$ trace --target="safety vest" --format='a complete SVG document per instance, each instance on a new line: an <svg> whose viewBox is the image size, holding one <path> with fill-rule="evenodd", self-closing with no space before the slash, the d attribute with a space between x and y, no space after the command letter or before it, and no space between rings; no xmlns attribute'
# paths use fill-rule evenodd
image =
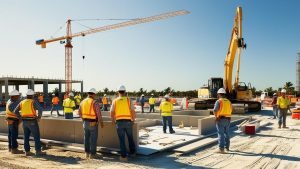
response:
<svg viewBox="0 0 300 169"><path fill-rule="evenodd" d="M76 107L75 102L75 101L69 98L65 99L63 102L64 112L67 113L73 113L73 108Z"/></svg>
<svg viewBox="0 0 300 169"><path fill-rule="evenodd" d="M83 100L81 104L81 108L82 116L83 119L95 119L97 118L96 113L94 109L94 99L90 98L87 98Z"/></svg>
<svg viewBox="0 0 300 169"><path fill-rule="evenodd" d="M54 104L58 104L59 102L59 98L56 96L52 98L52 103Z"/></svg>
<svg viewBox="0 0 300 169"><path fill-rule="evenodd" d="M231 102L227 99L225 98L221 98L217 101L219 101L219 109L216 113L216 116L219 117L223 116L224 117L231 117L232 111L232 107Z"/></svg>
<svg viewBox="0 0 300 169"><path fill-rule="evenodd" d="M150 99L149 97L149 104L151 105L155 104L155 98L151 97Z"/></svg>
<svg viewBox="0 0 300 169"><path fill-rule="evenodd" d="M76 95L74 98L77 105L79 105L81 101L81 96L80 95Z"/></svg>
<svg viewBox="0 0 300 169"><path fill-rule="evenodd" d="M281 95L277 100L277 104L279 107L279 108L283 109L288 107L289 105L289 101L287 97L283 98Z"/></svg>
<svg viewBox="0 0 300 169"><path fill-rule="evenodd" d="M131 106L130 99L127 97L120 97L114 100L115 119L117 120L121 120L123 119L128 120L132 120L131 110Z"/></svg>
<svg viewBox="0 0 300 169"><path fill-rule="evenodd" d="M44 102L44 98L41 94L38 98L39 100L39 102Z"/></svg>
<svg viewBox="0 0 300 169"><path fill-rule="evenodd" d="M163 101L162 103L161 101L160 107L161 113L162 111L162 116L172 116L172 114L173 106L171 102L167 101Z"/></svg>
<svg viewBox="0 0 300 169"><path fill-rule="evenodd" d="M33 106L34 101L31 99L26 99L22 101L21 100L20 106L21 116L25 118L35 118L36 116L36 110L34 108L34 104Z"/></svg>
<svg viewBox="0 0 300 169"><path fill-rule="evenodd" d="M109 103L107 102L107 98L105 97L102 98L102 103L105 104Z"/></svg>
<svg viewBox="0 0 300 169"><path fill-rule="evenodd" d="M11 103L11 99L10 101L9 99L6 105L6 118L18 119L15 113L11 111L10 111L9 107Z"/></svg>

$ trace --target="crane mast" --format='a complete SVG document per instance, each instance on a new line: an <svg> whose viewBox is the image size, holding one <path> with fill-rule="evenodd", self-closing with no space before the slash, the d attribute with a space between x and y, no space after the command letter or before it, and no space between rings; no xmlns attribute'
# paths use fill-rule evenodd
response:
<svg viewBox="0 0 300 169"><path fill-rule="evenodd" d="M165 19L176 16L189 14L190 12L185 10L181 10L179 11L171 12L157 15L143 18L139 18L124 22L110 25L96 28L72 34L71 29L71 21L73 20L67 20L67 23L66 36L64 36L53 38L47 40L41 39L36 41L36 45L41 45L42 48L46 48L46 44L49 43L64 40L66 41L65 48L65 79L66 85L65 91L69 93L72 89L72 49L73 47L71 42L73 37L84 36L90 34L106 31L134 25Z"/></svg>

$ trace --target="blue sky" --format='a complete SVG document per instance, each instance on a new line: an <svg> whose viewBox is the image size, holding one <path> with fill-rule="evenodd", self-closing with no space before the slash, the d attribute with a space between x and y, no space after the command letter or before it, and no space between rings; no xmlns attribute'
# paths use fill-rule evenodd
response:
<svg viewBox="0 0 300 169"><path fill-rule="evenodd" d="M243 31L245 40L248 46L246 51L242 53L241 64L240 81L249 82L258 89L264 89L268 87L278 88L288 81L296 84L296 65L297 53L300 52L299 12L300 1L294 0L281 1L265 0L238 1L230 0L163 0L100 0L76 0L49 0L45 1L31 0L22 1L16 0L0 0L0 13L1 23L0 32L1 70L0 75L28 76L58 78L64 78L64 46L56 42L49 44L45 50L34 44L37 39L63 35L65 32L65 28L54 35L55 31L66 22L67 18L76 19L105 18L133 18L144 17L182 9L189 10L191 14L158 21L99 33L73 39L73 79L84 79L84 89L87 90L92 87L101 90L106 87L113 90L120 84L125 84L129 90L139 90L139 88L160 90L170 87L176 90L190 90L197 89L208 81L209 77L223 77L223 65L231 34L236 7L240 5L243 9ZM88 21L80 23L93 28L114 23L110 21ZM87 29L73 22L73 33ZM83 62L82 55L87 56Z"/></svg>

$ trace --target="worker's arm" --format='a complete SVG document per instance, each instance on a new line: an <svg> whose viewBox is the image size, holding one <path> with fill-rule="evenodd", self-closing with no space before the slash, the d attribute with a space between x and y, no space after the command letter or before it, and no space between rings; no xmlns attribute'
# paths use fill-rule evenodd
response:
<svg viewBox="0 0 300 169"><path fill-rule="evenodd" d="M82 104L81 102L78 110L78 114L81 119L82 117L82 113L81 106L82 108Z"/></svg>
<svg viewBox="0 0 300 169"><path fill-rule="evenodd" d="M16 107L13 112L14 112L14 115L15 113L18 118L19 119L21 119L20 110L20 102Z"/></svg>
<svg viewBox="0 0 300 169"><path fill-rule="evenodd" d="M132 120L134 122L136 118L135 108L132 102L130 102L130 108Z"/></svg>
<svg viewBox="0 0 300 169"><path fill-rule="evenodd" d="M99 103L98 102L94 100L94 104L92 105L95 107L93 107L96 113L99 124L100 123L102 129L104 126L102 116L100 109Z"/></svg>
<svg viewBox="0 0 300 169"><path fill-rule="evenodd" d="M214 107L213 112L216 118L217 118L217 112L218 112L220 108L220 103L218 99L215 103Z"/></svg>
<svg viewBox="0 0 300 169"><path fill-rule="evenodd" d="M72 100L71 103L71 107L73 110L73 112L76 108L76 105L74 100Z"/></svg>
<svg viewBox="0 0 300 169"><path fill-rule="evenodd" d="M110 109L110 114L113 125L115 122L115 101L113 101L111 106Z"/></svg>
<svg viewBox="0 0 300 169"><path fill-rule="evenodd" d="M37 118L40 119L41 119L43 111L41 106L40 105L37 101L33 101L33 105L35 110L38 110L38 114Z"/></svg>

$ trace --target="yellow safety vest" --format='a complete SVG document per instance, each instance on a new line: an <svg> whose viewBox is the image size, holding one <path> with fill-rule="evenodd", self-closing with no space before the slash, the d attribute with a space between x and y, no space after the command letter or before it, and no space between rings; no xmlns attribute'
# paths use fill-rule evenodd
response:
<svg viewBox="0 0 300 169"><path fill-rule="evenodd" d="M171 102L167 101L163 101L160 105L160 109L162 113L162 116L172 116L172 114L173 106Z"/></svg>
<svg viewBox="0 0 300 169"><path fill-rule="evenodd" d="M216 116L219 117L223 116L224 117L231 117L232 111L232 107L231 103L228 99L224 98L220 98L219 101L220 104L219 109L216 113Z"/></svg>
<svg viewBox="0 0 300 169"><path fill-rule="evenodd" d="M277 105L280 107L278 108L284 109L282 108L287 108L289 105L289 101L287 97L283 98L281 95L277 100Z"/></svg>
<svg viewBox="0 0 300 169"><path fill-rule="evenodd" d="M36 110L34 108L33 102L35 102L31 99L26 99L22 101L21 100L20 106L21 116L25 118L35 118L36 116Z"/></svg>
<svg viewBox="0 0 300 169"><path fill-rule="evenodd" d="M63 102L64 112L67 113L73 113L73 108L76 107L74 100L73 100L69 98L65 99Z"/></svg>
<svg viewBox="0 0 300 169"><path fill-rule="evenodd" d="M74 98L77 105L79 105L81 101L81 96L80 95L76 95Z"/></svg>
<svg viewBox="0 0 300 169"><path fill-rule="evenodd" d="M118 120L124 119L131 120L132 120L131 110L131 106L130 99L126 97L120 97L114 100L115 119Z"/></svg>
<svg viewBox="0 0 300 169"><path fill-rule="evenodd" d="M6 105L6 118L18 119L15 113L11 111L10 111L9 107L11 103L11 102L9 99Z"/></svg>
<svg viewBox="0 0 300 169"><path fill-rule="evenodd" d="M155 98L151 98L153 97L149 98L149 104L151 105L155 104Z"/></svg>
<svg viewBox="0 0 300 169"><path fill-rule="evenodd" d="M81 104L81 108L82 116L83 119L95 119L97 118L96 113L94 109L94 99L90 98L87 98L83 100Z"/></svg>
<svg viewBox="0 0 300 169"><path fill-rule="evenodd" d="M109 103L107 102L107 98L105 97L102 98L102 103L105 104Z"/></svg>

